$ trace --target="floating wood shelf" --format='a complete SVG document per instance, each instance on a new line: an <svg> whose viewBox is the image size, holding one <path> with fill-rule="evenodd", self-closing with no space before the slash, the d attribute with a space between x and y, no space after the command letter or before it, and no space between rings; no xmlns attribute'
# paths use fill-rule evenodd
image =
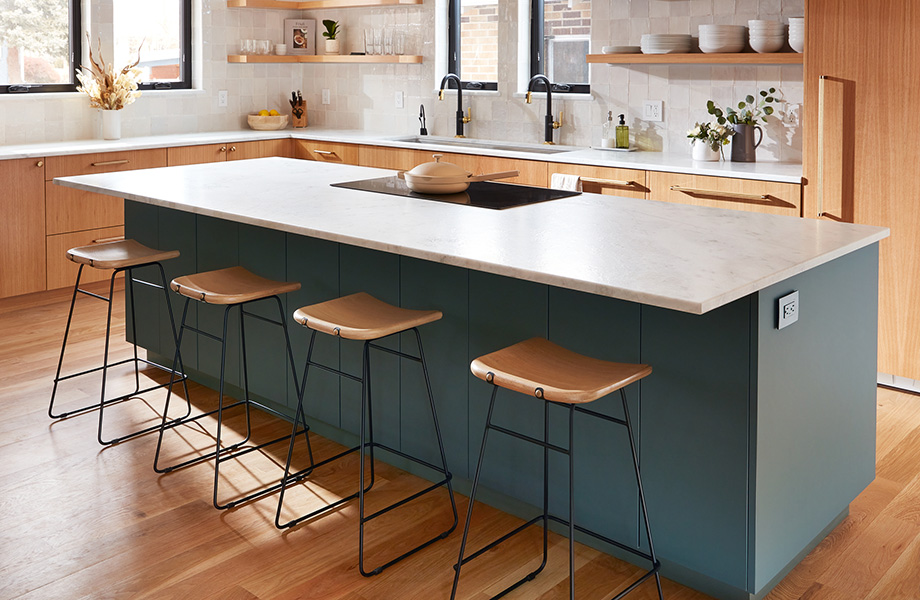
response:
<svg viewBox="0 0 920 600"><path fill-rule="evenodd" d="M415 64L422 63L423 57L418 55L286 55L282 56L274 55L228 55L227 59L229 63L350 63L397 64Z"/></svg>
<svg viewBox="0 0 920 600"><path fill-rule="evenodd" d="M758 64L799 65L803 64L803 54L787 52L788 53L719 53L649 54L590 54L586 57L588 63L613 64Z"/></svg>
<svg viewBox="0 0 920 600"><path fill-rule="evenodd" d="M227 6L233 8L285 9L290 10L309 10L337 8L365 7L384 6L417 5L422 4L423 0L316 0L296 1L274 0L227 0Z"/></svg>

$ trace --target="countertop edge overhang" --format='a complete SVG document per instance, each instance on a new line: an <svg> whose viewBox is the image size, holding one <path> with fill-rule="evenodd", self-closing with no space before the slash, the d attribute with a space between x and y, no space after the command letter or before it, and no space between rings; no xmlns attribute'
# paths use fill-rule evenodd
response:
<svg viewBox="0 0 920 600"><path fill-rule="evenodd" d="M824 263L884 239L890 234L887 228L822 221L591 194L499 211L329 187L331 183L384 176L393 171L281 158L258 159L57 178L56 184L169 208L570 289L695 314L705 313Z"/></svg>

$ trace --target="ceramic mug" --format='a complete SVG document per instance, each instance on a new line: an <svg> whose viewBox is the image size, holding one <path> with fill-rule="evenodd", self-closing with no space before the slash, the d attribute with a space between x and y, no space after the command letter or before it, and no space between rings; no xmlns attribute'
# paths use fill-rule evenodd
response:
<svg viewBox="0 0 920 600"><path fill-rule="evenodd" d="M278 56L286 55L287 53L287 45L285 44L275 44L274 47L274 51L275 55L280 55Z"/></svg>

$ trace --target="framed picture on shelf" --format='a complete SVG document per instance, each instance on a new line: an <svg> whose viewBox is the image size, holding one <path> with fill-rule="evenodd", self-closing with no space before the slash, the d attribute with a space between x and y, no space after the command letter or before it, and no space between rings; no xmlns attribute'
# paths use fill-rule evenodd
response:
<svg viewBox="0 0 920 600"><path fill-rule="evenodd" d="M284 38L288 49L288 53L296 55L312 55L316 54L316 21L313 19L285 19L284 22L285 33Z"/></svg>

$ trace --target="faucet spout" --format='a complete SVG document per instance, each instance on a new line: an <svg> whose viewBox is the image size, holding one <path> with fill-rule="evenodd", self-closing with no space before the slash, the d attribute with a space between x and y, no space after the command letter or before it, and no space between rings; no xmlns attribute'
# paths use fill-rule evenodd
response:
<svg viewBox="0 0 920 600"><path fill-rule="evenodd" d="M526 98L528 104L532 103L532 93L537 83L543 83L546 90L546 114L544 120L544 144L554 144L553 137L553 130L561 127L561 122L555 121L552 111L552 85L549 79L543 74L538 74L531 77L528 87Z"/></svg>
<svg viewBox="0 0 920 600"><path fill-rule="evenodd" d="M457 93L458 102L456 116L456 133L455 137L464 138L464 124L471 122L471 109L469 116L464 116L462 101L462 87L460 77L454 73L449 73L443 77L440 85L439 100L443 100L445 87L449 88L449 84L452 80L456 83L458 94Z"/></svg>

